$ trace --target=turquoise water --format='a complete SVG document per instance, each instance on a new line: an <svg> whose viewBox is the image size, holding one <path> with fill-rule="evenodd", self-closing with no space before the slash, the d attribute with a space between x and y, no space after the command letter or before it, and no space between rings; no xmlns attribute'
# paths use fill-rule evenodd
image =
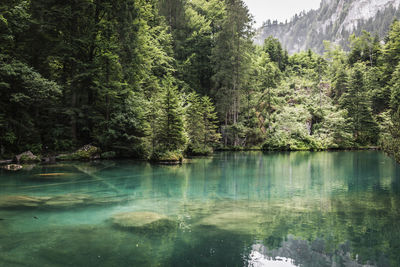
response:
<svg viewBox="0 0 400 267"><path fill-rule="evenodd" d="M400 266L400 166L381 152L371 151L352 152L310 152L270 153L252 152L218 153L212 157L193 159L181 166L165 166L133 161L104 161L85 163L66 163L44 166L32 166L17 172L0 171L0 266L360 266L368 264L374 266ZM131 225L122 225L115 217L121 213L135 214ZM143 224L149 213L164 218L156 223Z"/></svg>

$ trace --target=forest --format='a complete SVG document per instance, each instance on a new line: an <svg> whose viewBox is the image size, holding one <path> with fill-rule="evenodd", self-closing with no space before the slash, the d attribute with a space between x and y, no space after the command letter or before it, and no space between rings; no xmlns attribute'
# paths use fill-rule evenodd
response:
<svg viewBox="0 0 400 267"><path fill-rule="evenodd" d="M67 0L5 0L0 2L0 158L8 158L12 155L29 150L38 155L75 150L85 144L92 144L102 149L104 157L110 156L157 160L181 158L185 155L206 155L218 150L260 149L265 150L308 150L382 148L400 162L400 22L394 20L384 40L365 31L358 35L351 35L349 52L334 43L325 42L325 52L321 55L310 50L290 55L274 37L267 38L262 46L253 45L254 30L252 18L243 0Z"/></svg>

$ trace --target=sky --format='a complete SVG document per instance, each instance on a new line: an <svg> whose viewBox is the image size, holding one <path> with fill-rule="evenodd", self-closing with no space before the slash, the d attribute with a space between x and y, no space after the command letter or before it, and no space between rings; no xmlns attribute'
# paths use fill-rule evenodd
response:
<svg viewBox="0 0 400 267"><path fill-rule="evenodd" d="M309 10L318 8L320 4L321 0L244 0L248 7L251 13L256 21L256 27L261 26L263 22L269 19L273 20L277 20L280 22L284 22L287 18L288 22L296 13L299 13L304 10L308 11Z"/></svg>

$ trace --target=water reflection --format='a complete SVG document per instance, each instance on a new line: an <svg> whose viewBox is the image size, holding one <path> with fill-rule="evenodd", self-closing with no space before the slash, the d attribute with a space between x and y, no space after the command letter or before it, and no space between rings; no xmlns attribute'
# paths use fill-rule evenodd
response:
<svg viewBox="0 0 400 267"><path fill-rule="evenodd" d="M326 251L327 245L325 241L321 239L317 239L311 242L299 239L289 236L286 241L282 242L281 247L274 249L269 249L262 244L256 244L252 246L252 250L249 256L248 265L252 267L255 266L259 267L270 266L288 266L292 267L296 266L321 267L342 266L346 267L379 266L391 266L386 257L381 257L376 265L368 261L363 264L360 263L351 257L352 253L349 242L340 245L337 249L331 252ZM356 254L356 259L359 257Z"/></svg>
<svg viewBox="0 0 400 267"><path fill-rule="evenodd" d="M120 161L106 161L45 166L15 173L0 172L0 265L10 266L27 263L26 258L33 259L32 266L44 266L54 262L62 266L73 257L74 266L272 266L400 266L400 260L400 176L399 165L382 153L374 151L356 152L327 152L261 153L257 152L219 153L213 157L202 159L193 159L191 163L180 166L168 166L154 165L144 162ZM113 226L109 219L122 212L149 212L167 217L179 227L171 231L121 231ZM21 202L9 204L13 199Z"/></svg>
<svg viewBox="0 0 400 267"><path fill-rule="evenodd" d="M248 259L247 266L250 267L296 267L299 265L295 265L293 259L282 257L274 257L276 258L266 256L262 254L256 250L253 250L249 256L249 261Z"/></svg>

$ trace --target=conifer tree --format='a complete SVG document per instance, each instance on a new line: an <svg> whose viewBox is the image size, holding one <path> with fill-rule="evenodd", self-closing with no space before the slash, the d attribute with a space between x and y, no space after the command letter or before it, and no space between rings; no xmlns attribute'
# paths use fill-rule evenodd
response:
<svg viewBox="0 0 400 267"><path fill-rule="evenodd" d="M200 97L197 93L191 93L188 97L188 105L186 109L186 127L189 140L187 150L188 154L203 155L212 153L213 147L220 139L220 135L217 131L217 115L215 111L215 108L210 98L207 96Z"/></svg>
<svg viewBox="0 0 400 267"><path fill-rule="evenodd" d="M338 68L336 73L335 74L334 78L333 76L332 92L331 96L335 101L337 103L343 93L347 91L347 79L348 79L346 70L343 65L343 67L342 68Z"/></svg>
<svg viewBox="0 0 400 267"><path fill-rule="evenodd" d="M177 89L173 84L172 78L168 77L163 84L163 90L164 90L161 101L161 113L156 126L159 128L156 135L157 145L158 149L162 151L173 151L182 150L186 143L186 137L184 128L183 111L181 103Z"/></svg>
<svg viewBox="0 0 400 267"><path fill-rule="evenodd" d="M221 136L217 131L218 127L217 114L215 110L215 108L211 100L208 96L203 96L201 99L202 114L205 131L203 137L203 149L205 149L214 145L220 140Z"/></svg>
<svg viewBox="0 0 400 267"><path fill-rule="evenodd" d="M195 93L190 93L187 98L188 104L185 111L186 117L186 129L188 136L188 143L187 152L190 154L203 154L200 150L202 147L202 138L206 131L205 126L203 119L202 103L199 96Z"/></svg>
<svg viewBox="0 0 400 267"><path fill-rule="evenodd" d="M365 70L365 65L361 63L356 63L352 69L348 84L348 89L342 96L340 100L341 106L347 110L350 118L353 131L353 135L356 142L363 145L376 142L376 124L372 116L372 112L369 99L367 95L364 76Z"/></svg>
<svg viewBox="0 0 400 267"><path fill-rule="evenodd" d="M400 103L400 63L399 63L395 70L395 71L392 76L391 83L390 81L391 92L391 96L390 105L392 113L393 114L397 113L399 111Z"/></svg>

